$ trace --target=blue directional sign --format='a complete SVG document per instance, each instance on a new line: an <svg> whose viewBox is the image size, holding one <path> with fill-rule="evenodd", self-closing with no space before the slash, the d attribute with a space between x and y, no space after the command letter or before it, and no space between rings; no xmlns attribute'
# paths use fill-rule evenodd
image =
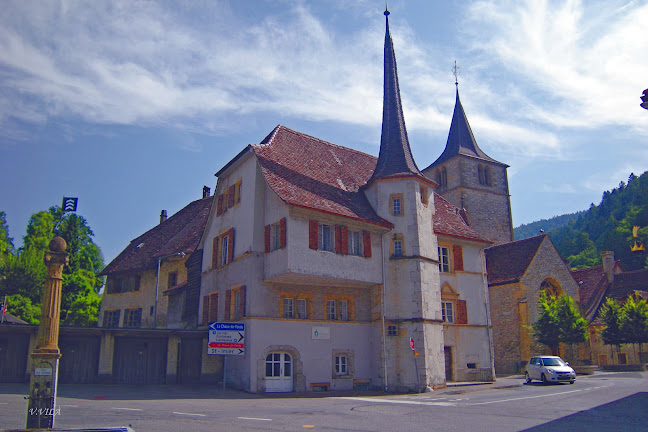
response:
<svg viewBox="0 0 648 432"><path fill-rule="evenodd" d="M245 324L239 323L225 323L211 322L209 325L208 354L227 355L244 355L245 351L244 341L245 335Z"/></svg>
<svg viewBox="0 0 648 432"><path fill-rule="evenodd" d="M63 212L76 212L77 208L78 198L70 197L64 197L63 199L62 206Z"/></svg>

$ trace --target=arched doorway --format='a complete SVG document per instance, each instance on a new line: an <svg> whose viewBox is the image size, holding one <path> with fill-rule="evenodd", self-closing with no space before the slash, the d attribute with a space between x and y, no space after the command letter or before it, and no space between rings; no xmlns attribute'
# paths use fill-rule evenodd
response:
<svg viewBox="0 0 648 432"><path fill-rule="evenodd" d="M265 361L265 392L293 392L293 358L288 352L271 352L267 354Z"/></svg>

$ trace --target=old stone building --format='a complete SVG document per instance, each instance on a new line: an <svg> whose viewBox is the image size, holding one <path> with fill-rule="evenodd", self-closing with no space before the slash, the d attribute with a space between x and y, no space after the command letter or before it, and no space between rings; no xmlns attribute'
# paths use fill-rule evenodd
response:
<svg viewBox="0 0 648 432"><path fill-rule="evenodd" d="M199 249L203 250L201 293L201 322L231 321L245 323L245 355L228 357L226 373L231 385L254 392L373 387L402 390L441 386L449 379L494 379L483 248L492 243L468 224L466 214L433 192L437 184L418 170L410 149L402 111L394 51L387 20L385 37L383 119L380 153L378 158L278 126L260 144L248 146L218 172L215 200Z"/></svg>
<svg viewBox="0 0 648 432"><path fill-rule="evenodd" d="M547 348L538 344L533 340L530 326L537 321L540 291L544 290L551 295L565 294L573 298L579 304L578 286L547 234L494 246L485 250L486 254L495 355L495 370L498 375L518 373L533 354L546 354Z"/></svg>
<svg viewBox="0 0 648 432"><path fill-rule="evenodd" d="M471 226L477 231L497 244L513 241L512 217L506 164L496 161L484 153L477 144L460 100L457 85L456 100L450 130L444 151L435 162L423 170L424 174L438 183L437 192L458 208L466 210Z"/></svg>

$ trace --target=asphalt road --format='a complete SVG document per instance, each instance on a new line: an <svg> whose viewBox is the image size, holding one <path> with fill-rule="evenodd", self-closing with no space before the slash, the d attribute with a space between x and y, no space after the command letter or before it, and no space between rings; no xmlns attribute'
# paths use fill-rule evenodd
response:
<svg viewBox="0 0 648 432"><path fill-rule="evenodd" d="M521 385L523 379L498 381L518 386L510 388L494 388L490 386L459 387L420 395L378 395L356 394L339 397L296 397L290 395L267 397L205 387L153 386L60 386L58 402L60 414L56 419L56 427L95 427L131 425L137 431L171 432L216 431L294 431L308 429L323 431L534 431L648 431L648 373L622 373L618 374L602 374L578 379L574 385L565 384L545 386L541 384ZM27 390L25 385L0 384L0 428L24 428L26 406L23 397Z"/></svg>

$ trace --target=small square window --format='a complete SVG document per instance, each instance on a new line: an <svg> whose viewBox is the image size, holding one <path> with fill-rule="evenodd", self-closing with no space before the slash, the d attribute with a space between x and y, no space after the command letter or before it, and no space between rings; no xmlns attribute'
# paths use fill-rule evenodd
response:
<svg viewBox="0 0 648 432"><path fill-rule="evenodd" d="M335 356L335 371L336 375L347 375L348 373L348 359L346 355L337 355L339 356Z"/></svg>
<svg viewBox="0 0 648 432"><path fill-rule="evenodd" d="M387 329L387 335L390 336L397 336L397 326L393 325L389 325Z"/></svg>

